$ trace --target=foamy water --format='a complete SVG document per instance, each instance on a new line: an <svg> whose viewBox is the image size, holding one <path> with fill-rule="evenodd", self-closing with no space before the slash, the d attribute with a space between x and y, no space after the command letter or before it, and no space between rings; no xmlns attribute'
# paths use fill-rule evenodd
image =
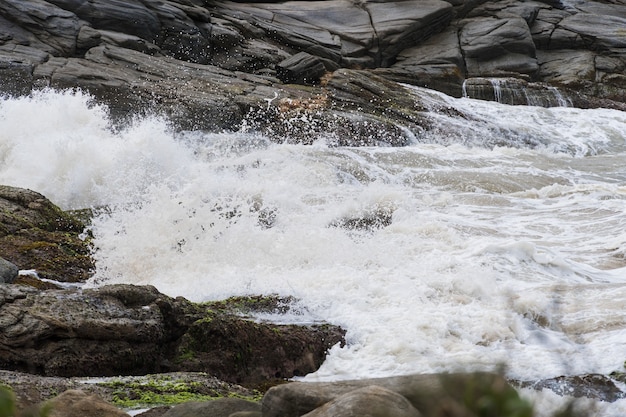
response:
<svg viewBox="0 0 626 417"><path fill-rule="evenodd" d="M89 106L89 97L79 94L47 92L28 99L5 99L0 106L0 183L34 189L66 209L105 206L91 226L95 236L97 272L90 286L118 282L153 285L166 294L202 301L247 294L280 294L301 300L287 320L298 322L327 321L347 328L347 347L334 347L321 369L304 380L331 380L423 372L489 369L506 362L510 377L527 380L582 373L622 371L626 351L626 114L619 111L515 107L432 94L433 103L453 107L470 117L463 119L432 115L441 128L416 137L416 143L406 148L329 148L322 137L312 146L273 144L261 136L239 133L174 132L159 118L142 118L124 129L111 129L105 109ZM363 231L334 227L343 220L377 215L391 216L390 225ZM626 400L600 406L600 416L626 415ZM549 393L541 401L555 402Z"/></svg>

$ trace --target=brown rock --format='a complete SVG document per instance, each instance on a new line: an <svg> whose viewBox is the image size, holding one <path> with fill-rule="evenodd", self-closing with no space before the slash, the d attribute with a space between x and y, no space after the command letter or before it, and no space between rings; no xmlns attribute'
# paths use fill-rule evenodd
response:
<svg viewBox="0 0 626 417"><path fill-rule="evenodd" d="M302 417L348 417L357 416L380 417L420 417L421 413L404 397L392 391L378 386L373 385L354 390L341 396L306 414Z"/></svg>
<svg viewBox="0 0 626 417"><path fill-rule="evenodd" d="M83 417L87 416L92 417L128 417L128 414L114 406L107 403L96 395L91 395L79 390L68 390L50 401L46 404L50 407L50 417Z"/></svg>

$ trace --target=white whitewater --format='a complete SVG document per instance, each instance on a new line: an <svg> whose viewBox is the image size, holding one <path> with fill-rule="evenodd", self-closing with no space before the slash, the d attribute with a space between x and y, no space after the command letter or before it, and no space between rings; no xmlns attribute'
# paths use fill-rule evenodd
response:
<svg viewBox="0 0 626 417"><path fill-rule="evenodd" d="M424 372L489 369L506 362L510 376L524 380L585 373L623 371L626 348L626 113L602 109L516 107L429 94L471 117L467 119L433 116L440 128L417 137L414 145L403 148L329 148L322 138L312 146L273 144L261 136L233 133L172 132L161 118L142 118L123 130L112 130L105 110L89 105L89 98L81 94L46 92L27 99L4 99L0 105L0 183L37 190L64 208L105 207L93 222L98 270L90 285L121 282L154 285L164 293L200 301L249 294L280 294L301 300L293 315L281 319L296 322L327 321L347 328L347 347L334 347L321 369L305 380L332 380ZM350 230L328 226L337 220L392 212L390 226L372 230ZM626 416L626 400L598 405L601 416ZM547 393L537 400L553 404L557 397Z"/></svg>

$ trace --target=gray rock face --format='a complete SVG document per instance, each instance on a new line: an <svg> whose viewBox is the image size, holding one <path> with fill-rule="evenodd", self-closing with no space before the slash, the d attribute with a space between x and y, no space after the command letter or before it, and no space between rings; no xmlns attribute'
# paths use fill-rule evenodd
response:
<svg viewBox="0 0 626 417"><path fill-rule="evenodd" d="M531 76L539 69L535 57L535 48L527 22L520 17L497 18L489 17L467 19L461 30L460 39L460 47L466 61L468 77L484 76L499 77L517 73Z"/></svg>
<svg viewBox="0 0 626 417"><path fill-rule="evenodd" d="M417 1L413 0L384 2L368 1L357 3L347 0L268 3L240 3L222 2L217 4L216 12L252 23L282 42L296 49L328 59L342 66L356 65L369 68L388 65L394 61L398 52L421 41L442 30L452 18L452 8L449 3L438 0Z"/></svg>
<svg viewBox="0 0 626 417"><path fill-rule="evenodd" d="M301 84L307 84L319 82L320 78L324 75L326 69L321 59L312 55L302 52L301 52L283 61L276 66L277 76L282 82L295 82Z"/></svg>
<svg viewBox="0 0 626 417"><path fill-rule="evenodd" d="M336 91L334 84L325 82L331 72L360 69L391 82L409 83L461 96L464 80L475 78L511 78L558 87L578 105L621 107L626 96L625 49L626 14L622 2L575 1L469 0L443 0L355 1L350 0L246 2L183 0L105 0L96 2L84 0L8 0L0 3L0 93L24 94L41 87L85 89L110 107L113 115L121 118L147 110L167 115L182 129L230 130L255 125L257 119L268 119L277 126L287 119L294 106L279 105L281 99L308 103L321 97L341 97L341 102L324 100L322 120L336 118L351 126L349 136L339 131L345 145L372 144L371 132L361 127L377 119L379 128L388 129L381 136L393 137L406 120L400 113L386 114L383 122L376 103L384 99L378 95L373 103L367 90ZM311 132L301 132L298 142L310 140ZM317 84L306 89L293 84L310 83L312 78ZM349 100L353 111L347 116L343 107ZM374 140L400 146L406 141ZM414 136L421 130L408 128Z"/></svg>
<svg viewBox="0 0 626 417"><path fill-rule="evenodd" d="M14 264L0 257L0 283L13 283L18 276L19 270Z"/></svg>

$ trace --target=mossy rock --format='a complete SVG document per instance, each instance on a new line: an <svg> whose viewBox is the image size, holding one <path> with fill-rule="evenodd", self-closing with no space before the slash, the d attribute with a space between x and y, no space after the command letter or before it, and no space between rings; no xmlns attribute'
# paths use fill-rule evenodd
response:
<svg viewBox="0 0 626 417"><path fill-rule="evenodd" d="M156 374L137 377L128 377L110 378L95 384L102 395L118 407L129 409L143 407L150 407L166 405L173 405L193 401L208 401L226 398L238 398L254 402L260 402L262 393L236 385L226 383L204 373L171 373L169 374Z"/></svg>
<svg viewBox="0 0 626 417"><path fill-rule="evenodd" d="M4 258L17 265L19 269L36 270L39 277L64 282L84 282L93 275L94 263L91 257L90 236L84 233L86 225L73 215L63 211L39 193L29 190L6 186L0 186L0 251Z"/></svg>

